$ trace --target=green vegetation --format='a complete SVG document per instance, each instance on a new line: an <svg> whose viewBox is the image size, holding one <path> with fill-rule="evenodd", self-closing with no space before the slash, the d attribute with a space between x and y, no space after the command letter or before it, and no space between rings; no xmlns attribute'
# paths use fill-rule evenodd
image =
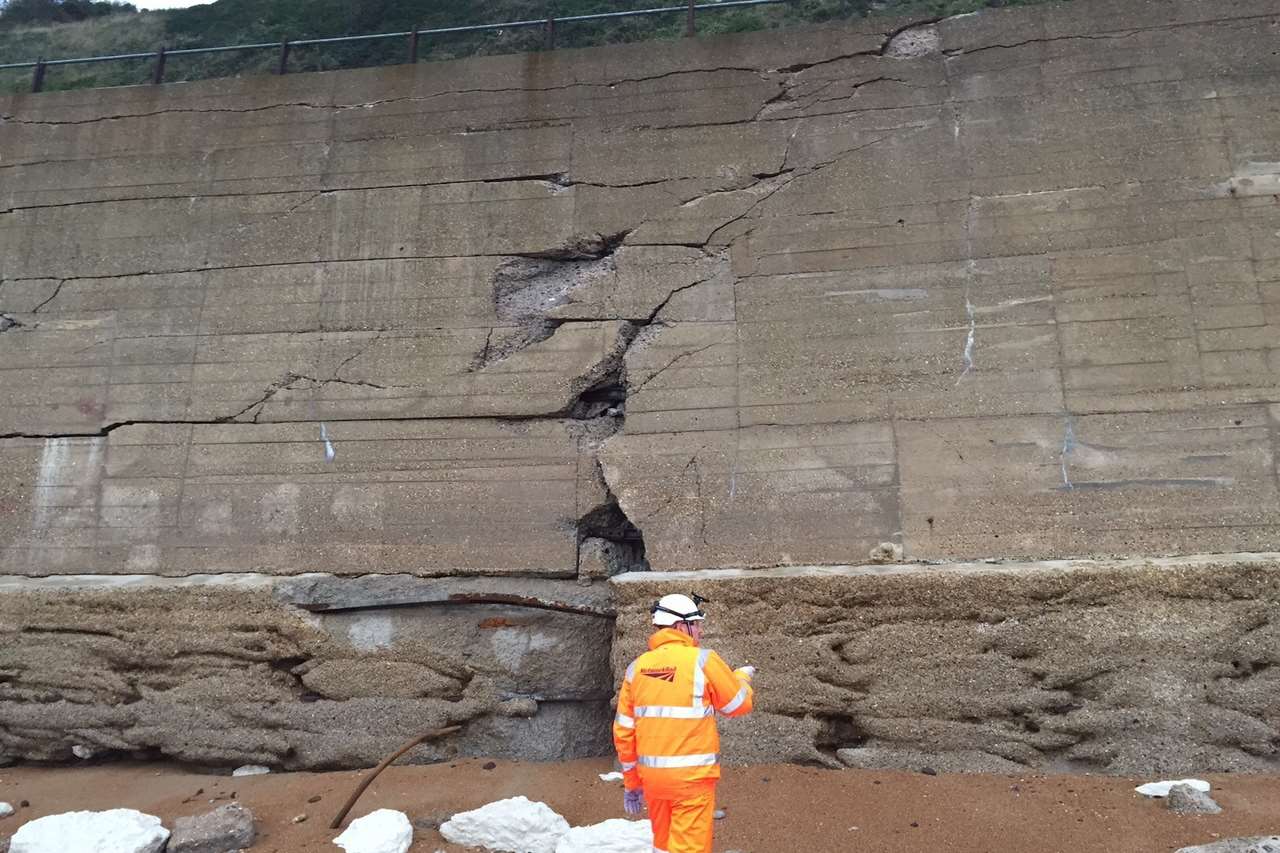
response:
<svg viewBox="0 0 1280 853"><path fill-rule="evenodd" d="M12 0L0 14L0 63L55 58L154 51L161 44L171 48L226 45L357 34L544 18L680 4L680 0L495 0L468 3L457 0L224 0L180 10L109 14L69 23L19 27L9 13L19 4L54 6L108 7L112 4L85 0ZM759 30L875 14L947 15L1037 0L796 0L772 6L700 13L698 27L701 34ZM683 31L683 16L673 14L558 26L556 46L572 47L651 39L677 38ZM516 29L455 35L421 42L420 57L427 60L544 49L541 28ZM294 48L289 69L298 71L379 65L403 61L407 44L399 40ZM276 66L275 50L169 57L165 80L172 81L266 73ZM49 67L45 89L138 84L150 79L152 60L128 60L109 63ZM28 91L30 70L0 72L0 91Z"/></svg>
<svg viewBox="0 0 1280 853"><path fill-rule="evenodd" d="M119 13L133 13L138 10L130 3L113 2L109 0L4 0L0 5L0 28L28 24L56 24L76 22Z"/></svg>

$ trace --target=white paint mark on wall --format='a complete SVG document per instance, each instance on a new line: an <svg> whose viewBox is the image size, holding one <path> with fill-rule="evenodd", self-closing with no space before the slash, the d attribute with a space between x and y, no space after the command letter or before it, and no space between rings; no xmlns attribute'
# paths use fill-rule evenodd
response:
<svg viewBox="0 0 1280 853"><path fill-rule="evenodd" d="M978 313L991 312L996 312L1008 308L1043 302L1052 301L1053 295L1044 295L1044 296L1021 298L1014 298L1003 300L995 305L985 308L979 309Z"/></svg>
<svg viewBox="0 0 1280 853"><path fill-rule="evenodd" d="M976 311L968 295L966 293L965 306L969 324L967 336L962 355L964 366L962 372L957 380L957 384L974 369L974 350L976 338Z"/></svg>
<svg viewBox="0 0 1280 853"><path fill-rule="evenodd" d="M47 438L43 446L32 498L33 512L33 533L59 524L79 510L94 504L91 492L97 481L105 438ZM91 519L84 519L84 523L91 523Z"/></svg>
<svg viewBox="0 0 1280 853"><path fill-rule="evenodd" d="M327 462L332 462L336 456L336 452L327 432L327 426L323 421L320 425L320 431L321 439L324 445L325 458Z"/></svg>
<svg viewBox="0 0 1280 853"><path fill-rule="evenodd" d="M1073 489L1068 464L1068 457L1075 449L1077 443L1072 420L1068 415L1065 420L1064 436L1060 454L1061 475L1063 487L1067 489Z"/></svg>
<svg viewBox="0 0 1280 853"><path fill-rule="evenodd" d="M963 222L967 260L964 275L964 301L968 324L968 330L962 356L964 366L956 382L957 387L974 368L974 351L976 340L976 310L971 298L971 290L976 275L977 267L974 257L973 234L977 213L978 197L970 195L965 211Z"/></svg>
<svg viewBox="0 0 1280 853"><path fill-rule="evenodd" d="M48 438L44 442L33 498L34 515L32 528L39 530L47 527L59 502L55 496L59 493L61 471L65 466L70 454L70 439L62 438Z"/></svg>
<svg viewBox="0 0 1280 853"><path fill-rule="evenodd" d="M997 194L974 197L989 200L1024 198L1039 196L1058 195L1090 191L1098 191L1108 189L1104 184L1088 185L1057 188L1022 192Z"/></svg>
<svg viewBox="0 0 1280 853"><path fill-rule="evenodd" d="M888 301L904 301L926 299L929 291L919 288L875 288L868 289L833 291L827 291L822 295L826 297L861 296Z"/></svg>

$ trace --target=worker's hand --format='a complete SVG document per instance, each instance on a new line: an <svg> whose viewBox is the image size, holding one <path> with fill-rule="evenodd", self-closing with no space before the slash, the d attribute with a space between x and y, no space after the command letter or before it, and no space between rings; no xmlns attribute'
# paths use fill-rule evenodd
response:
<svg viewBox="0 0 1280 853"><path fill-rule="evenodd" d="M624 810L629 815L638 815L642 813L644 806L643 791L640 787L633 790L628 790L624 792Z"/></svg>
<svg viewBox="0 0 1280 853"><path fill-rule="evenodd" d="M756 669L754 666L746 665L735 671L735 673L749 682L753 679Z"/></svg>

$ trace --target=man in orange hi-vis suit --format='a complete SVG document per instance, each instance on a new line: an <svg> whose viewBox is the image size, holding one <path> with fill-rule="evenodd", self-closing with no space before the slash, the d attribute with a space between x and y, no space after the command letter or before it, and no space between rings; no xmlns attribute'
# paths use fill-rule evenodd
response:
<svg viewBox="0 0 1280 853"><path fill-rule="evenodd" d="M628 667L619 695L613 731L615 746L624 774L624 806L628 814L640 814L642 797L647 802L653 831L653 853L712 853L715 787L720 776L718 760L719 738L713 714L717 712L731 718L751 712L753 666L733 670L712 650L699 648L704 614L700 607L705 598L675 594L662 597L652 608L653 624L659 628L649 639L649 649Z"/></svg>

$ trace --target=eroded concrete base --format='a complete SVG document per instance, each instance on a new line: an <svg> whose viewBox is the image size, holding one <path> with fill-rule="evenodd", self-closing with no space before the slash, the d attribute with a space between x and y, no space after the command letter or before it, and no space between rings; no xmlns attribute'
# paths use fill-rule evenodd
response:
<svg viewBox="0 0 1280 853"><path fill-rule="evenodd" d="M218 765L257 763L292 769L371 766L401 742L431 727L463 722L462 734L415 751L418 760L476 754L551 760L602 754L608 749L611 619L607 592L602 585L503 580L395 578L347 579L312 575L286 580L255 576L166 579L135 577L35 579L7 578L0 582L0 756L34 760L71 760L76 745L97 753L156 755Z"/></svg>
<svg viewBox="0 0 1280 853"><path fill-rule="evenodd" d="M759 666L757 713L722 725L725 760L998 772L1044 769L1137 774L1280 770L1280 553L1136 560L821 567L622 574L607 584L522 579L303 576L278 580L264 576L8 578L0 581L0 757L71 761L73 747L225 765L253 762L294 769L368 766L424 728L464 722L463 734L414 753L420 761L472 754L549 760L609 753L610 702L617 671L643 647L652 598L670 591L698 592L712 600L708 643L733 663Z"/></svg>
<svg viewBox="0 0 1280 853"><path fill-rule="evenodd" d="M709 644L733 665L758 665L756 713L747 719L721 722L725 759L740 762L796 761L838 766L838 749L855 765L1014 772L1023 768L1121 773L1280 771L1280 554L1253 554L1144 560L788 568L747 572L734 570L620 575L614 579L619 611L614 655L615 673L642 648L650 601L669 591L695 591L711 599Z"/></svg>

